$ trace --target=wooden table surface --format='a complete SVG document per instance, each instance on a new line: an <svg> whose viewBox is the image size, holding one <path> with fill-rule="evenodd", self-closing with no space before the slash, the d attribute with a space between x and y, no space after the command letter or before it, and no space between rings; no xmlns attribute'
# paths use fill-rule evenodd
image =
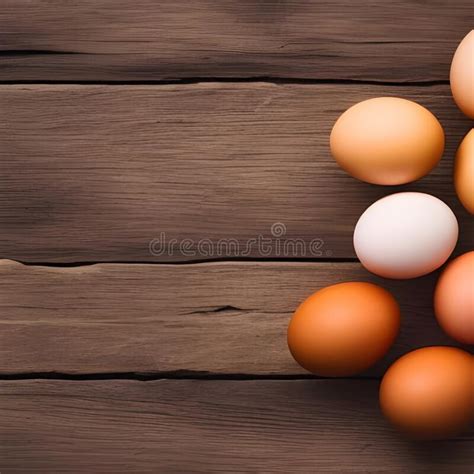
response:
<svg viewBox="0 0 474 474"><path fill-rule="evenodd" d="M445 200L455 212L462 229L456 255L474 247L474 221L456 200L451 179L454 150L472 124L455 106L449 90L449 65L457 44L473 26L474 11L470 0L368 0L80 0L0 0L0 403L0 473L186 473L190 472L347 473L472 473L474 469L474 430L447 441L414 443L397 434L382 418L377 403L378 381L392 361L410 349L435 344L458 345L437 326L432 313L432 292L438 273L412 281L388 281L369 274L357 263L351 241L354 224L369 203L399 189L429 192ZM286 326L296 305L316 289L344 280L374 281L393 291L402 306L402 330L389 355L357 378L323 379L306 374L292 359L286 347ZM440 118L448 138L442 163L429 175L416 183L392 188L362 184L344 173L329 156L328 137L336 117L354 102L379 95L402 96L424 104ZM277 243L293 241L291 250Z"/></svg>

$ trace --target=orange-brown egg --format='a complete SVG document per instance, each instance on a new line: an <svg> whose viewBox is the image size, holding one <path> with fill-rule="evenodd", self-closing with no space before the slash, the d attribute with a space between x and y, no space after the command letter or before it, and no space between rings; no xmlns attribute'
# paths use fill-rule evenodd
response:
<svg viewBox="0 0 474 474"><path fill-rule="evenodd" d="M474 30L471 30L460 43L454 54L450 71L450 84L454 100L463 113L469 117L474 119Z"/></svg>
<svg viewBox="0 0 474 474"><path fill-rule="evenodd" d="M312 295L301 304L293 315L288 328L288 343L291 354L300 365L309 371L322 376L344 376L356 374L367 369L385 354L393 342L398 332L400 321L399 307L395 299L388 291L374 284L362 282L346 282L323 288Z"/></svg>
<svg viewBox="0 0 474 474"><path fill-rule="evenodd" d="M383 413L398 428L414 438L429 439L436 439L454 436L466 428L472 418L474 407L474 366L473 357L468 353L460 349L448 347L428 347L413 351L401 357L390 367L383 378L380 389L380 402Z"/></svg>
<svg viewBox="0 0 474 474"><path fill-rule="evenodd" d="M434 115L424 107L412 101L394 97L381 97L367 100L354 105L342 114L333 127L330 138L331 153L339 165L352 176L366 182L384 185L397 185L407 183L421 178L436 166L443 154L445 141L442 126Z"/></svg>
<svg viewBox="0 0 474 474"><path fill-rule="evenodd" d="M463 343L470 344L474 344L474 251L470 251L458 257L454 261L450 262L439 278L434 295L434 307L436 316L439 323L446 333L455 339Z"/></svg>
<svg viewBox="0 0 474 474"><path fill-rule="evenodd" d="M461 142L456 154L454 172L454 180L456 192L460 201L469 213L474 214L474 129L471 129ZM474 88L472 93L474 97Z"/></svg>

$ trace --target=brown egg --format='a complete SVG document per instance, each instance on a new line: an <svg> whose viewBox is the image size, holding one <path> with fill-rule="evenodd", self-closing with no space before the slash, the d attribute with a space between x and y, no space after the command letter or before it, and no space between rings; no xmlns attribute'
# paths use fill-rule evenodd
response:
<svg viewBox="0 0 474 474"><path fill-rule="evenodd" d="M288 343L291 354L300 365L309 371L322 376L344 376L356 374L367 369L385 354L393 342L398 332L400 321L399 307L395 299L388 291L374 284L361 282L346 282L326 287L313 294L300 305L291 319L288 330Z"/></svg>
<svg viewBox="0 0 474 474"><path fill-rule="evenodd" d="M436 316L439 323L446 333L455 339L463 343L470 344L474 344L474 251L470 251L462 255L450 262L439 278L434 295L434 307Z"/></svg>
<svg viewBox="0 0 474 474"><path fill-rule="evenodd" d="M453 57L450 72L450 81L452 94L456 103L463 113L469 117L474 119L474 30L471 30L460 43Z"/></svg>
<svg viewBox="0 0 474 474"><path fill-rule="evenodd" d="M390 367L383 378L380 389L380 402L383 413L398 428L414 438L429 439L437 439L454 436L466 428L472 418L474 407L474 366L473 357L468 353L457 348L445 347L428 347L413 351L401 357Z"/></svg>
<svg viewBox="0 0 474 474"><path fill-rule="evenodd" d="M435 167L443 154L445 141L443 129L434 115L424 107L412 101L394 97L380 97L361 102L351 107L341 115L333 127L330 138L331 153L340 166L352 176L366 182L384 185L397 185L407 183L421 178Z"/></svg>
<svg viewBox="0 0 474 474"><path fill-rule="evenodd" d="M469 213L474 214L474 129L471 129L461 142L456 154L454 172L454 180L456 192L460 201Z"/></svg>

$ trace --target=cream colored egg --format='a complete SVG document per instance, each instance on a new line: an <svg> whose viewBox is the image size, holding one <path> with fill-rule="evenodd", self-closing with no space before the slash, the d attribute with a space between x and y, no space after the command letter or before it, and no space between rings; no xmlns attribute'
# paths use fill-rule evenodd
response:
<svg viewBox="0 0 474 474"><path fill-rule="evenodd" d="M454 180L456 192L460 201L469 213L474 214L474 129L471 129L461 142L456 154L454 172Z"/></svg>
<svg viewBox="0 0 474 474"><path fill-rule="evenodd" d="M474 30L471 30L460 43L454 55L451 66L450 77L451 88L454 100L463 113L469 117L474 119Z"/></svg>
<svg viewBox="0 0 474 474"><path fill-rule="evenodd" d="M367 208L358 221L354 233L354 246L356 254L365 268L373 273L384 277L398 279L414 278L431 272L444 264L454 249L458 239L458 225L455 215L443 201L429 194L414 192L401 192L384 197Z"/></svg>

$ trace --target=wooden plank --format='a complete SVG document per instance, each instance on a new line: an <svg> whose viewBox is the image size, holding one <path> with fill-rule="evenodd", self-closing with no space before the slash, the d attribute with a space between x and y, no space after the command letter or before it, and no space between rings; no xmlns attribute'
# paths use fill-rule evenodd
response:
<svg viewBox="0 0 474 474"><path fill-rule="evenodd" d="M418 87L398 87L355 85L277 85L266 83L244 84L220 84L214 83L176 86L0 86L0 212L0 256L22 261L50 262L103 261L166 261L245 257L355 258L352 243L353 228L360 214L375 200L389 193L404 190L417 190L435 194L452 206L461 224L460 251L473 248L474 222L456 199L452 179L452 166L455 149L471 125L453 103L448 86ZM331 127L341 112L357 101L380 95L398 95L415 100L430 108L443 122L448 141L444 158L434 172L421 181L406 186L386 187L369 185L353 179L339 168L329 154L328 143ZM285 239L303 239L306 251L286 252L278 248L275 239L264 250L254 242L259 237L272 238L271 225L282 222L286 227ZM239 248L217 246L221 239L236 239ZM164 231L166 245L149 247ZM322 244L311 252L310 242L315 239ZM183 252L173 241L190 244Z"/></svg>
<svg viewBox="0 0 474 474"><path fill-rule="evenodd" d="M368 472L467 473L473 469L474 434L472 430L459 438L442 442L415 443L404 439L388 426L379 412L377 400L378 383L374 381L183 381L162 380L153 382L120 381L72 382L41 381L0 382L0 465L3 472L46 472L50 473L91 472L97 473L252 472L284 473L293 472L332 472L343 473Z"/></svg>
<svg viewBox="0 0 474 474"><path fill-rule="evenodd" d="M422 2L415 0L394 2L353 0L276 0L262 1L206 0L162 1L146 0L84 0L72 3L55 0L3 0L0 11L0 80L74 80L105 81L178 79L192 77L268 77L392 81L400 82L415 81L448 80L450 62L457 45L472 27L472 3L468 0Z"/></svg>
<svg viewBox="0 0 474 474"><path fill-rule="evenodd" d="M181 265L125 265L103 264L73 268L58 268L27 266L3 260L0 265L0 373L58 372L76 374L130 372L166 373L170 372L273 375L290 375L307 373L293 361L287 348L286 330L291 315L301 301L321 287L342 281L373 281L394 292L403 309L401 333L388 355L363 375L380 376L395 358L417 347L439 344L457 344L441 331L432 315L432 295L436 274L413 281L389 281L372 277L356 263L232 263Z"/></svg>

